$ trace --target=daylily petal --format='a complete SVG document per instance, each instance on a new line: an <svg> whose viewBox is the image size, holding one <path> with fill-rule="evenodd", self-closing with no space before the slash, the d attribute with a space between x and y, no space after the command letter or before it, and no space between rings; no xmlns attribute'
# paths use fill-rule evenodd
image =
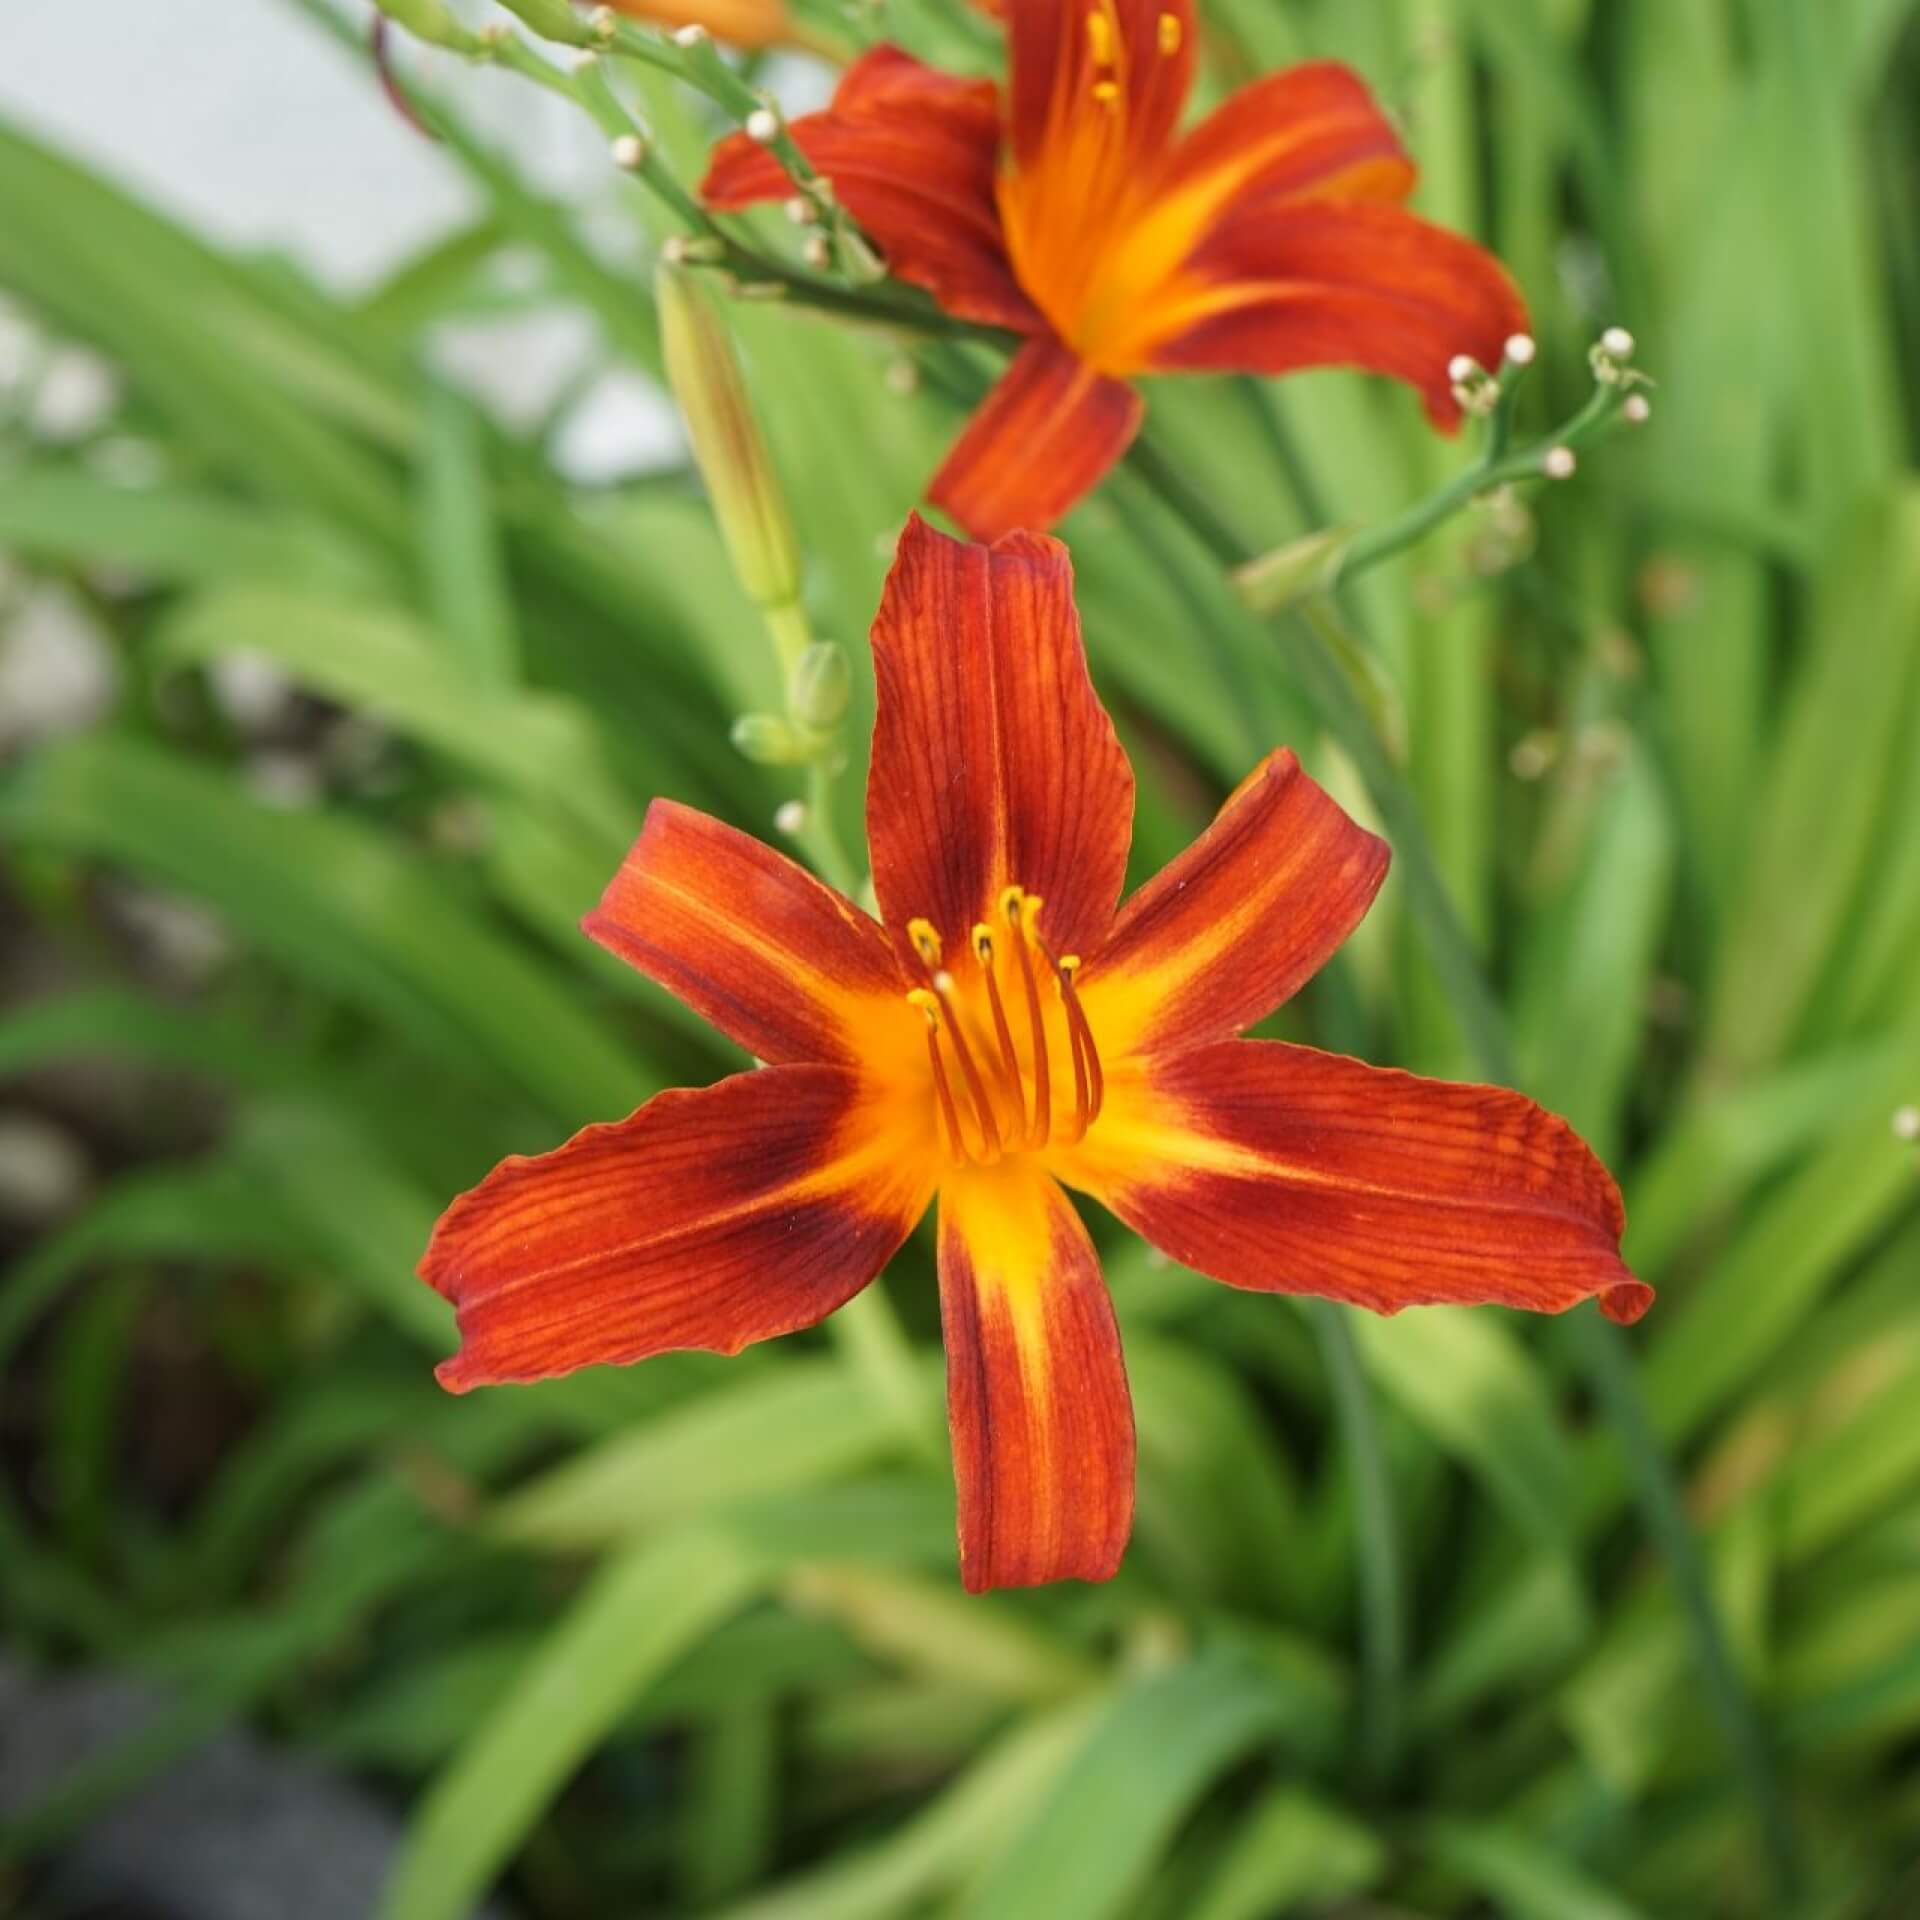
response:
<svg viewBox="0 0 1920 1920"><path fill-rule="evenodd" d="M1054 338L1042 336L1023 345L991 393L973 415L929 487L927 497L978 540L993 540L1018 529L1048 530L1099 482L1131 444L1144 414L1144 404L1131 387L1097 373Z"/></svg>
<svg viewBox="0 0 1920 1920"><path fill-rule="evenodd" d="M1125 902L1105 946L1089 958L1079 983L1080 996L1104 1058L1117 1063L1136 1051L1185 1048L1234 1034L1266 1015L1318 972L1363 918L1385 876L1390 856L1386 843L1360 828L1283 748L1268 756L1229 798L1205 833Z"/></svg>
<svg viewBox="0 0 1920 1920"><path fill-rule="evenodd" d="M1000 131L997 89L990 81L964 79L929 68L890 46L874 48L846 71L830 109L795 120L789 131L811 164L830 181L841 203L884 252L893 275L928 289L947 312L1026 333L1040 325L1037 311L1019 286L1008 264L994 195ZM770 150L740 132L719 143L700 194L715 211L731 211L793 195L795 185Z"/></svg>
<svg viewBox="0 0 1920 1920"><path fill-rule="evenodd" d="M756 1057L771 1062L858 1062L870 1051L876 1017L897 1016L907 983L882 930L865 912L774 849L695 809L656 799L633 849L582 926L589 936L673 993Z"/></svg>
<svg viewBox="0 0 1920 1920"><path fill-rule="evenodd" d="M778 44L787 34L790 24L784 0L612 0L615 10L668 27L702 25L718 39L743 48L759 48Z"/></svg>
<svg viewBox="0 0 1920 1920"><path fill-rule="evenodd" d="M1053 540L1019 533L986 548L949 539L914 517L905 528L872 631L878 697L866 815L876 894L888 925L897 933L916 917L929 920L945 941L963 946L974 924L996 920L1002 890L1014 885L1042 897L1038 926L1055 953L1091 948L1105 934L1123 878L1134 802L1132 771L1088 677L1066 548Z"/></svg>
<svg viewBox="0 0 1920 1920"><path fill-rule="evenodd" d="M1161 1057L1109 1079L1106 1109L1072 1163L1071 1177L1171 1258L1240 1288L1321 1295L1389 1314L1412 1305L1490 1303L1556 1313L1597 1294L1608 1317L1630 1323L1650 1305L1653 1291L1633 1278L1617 1251L1624 1221L1617 1189L1605 1169L1565 1122L1506 1089L1436 1082L1296 1046L1240 1040Z"/></svg>
<svg viewBox="0 0 1920 1920"><path fill-rule="evenodd" d="M1232 209L1191 254L1174 287L1154 301L1147 363L1158 370L1229 370L1276 375L1316 366L1349 366L1397 377L1419 389L1434 423L1451 429L1461 417L1447 368L1454 356L1468 353L1484 367L1498 366L1506 339L1528 327L1526 306L1499 262L1481 248L1396 206L1376 203L1284 202L1276 206L1264 198Z"/></svg>
<svg viewBox="0 0 1920 1920"><path fill-rule="evenodd" d="M1118 135L1118 150L1137 157L1159 152L1171 136L1192 83L1195 31L1193 0L1021 0L1010 9L1011 128L1014 160L1020 169L1057 161L1076 121L1100 140L1108 127Z"/></svg>
<svg viewBox="0 0 1920 1920"><path fill-rule="evenodd" d="M941 1189L939 1263L963 1581L970 1592L1070 1578L1103 1580L1117 1570L1130 1530L1134 1492L1135 1448L1133 1416L1115 1319L1093 1247L1073 1207L1054 1181L1029 1163L1015 1161L950 1178Z"/></svg>
<svg viewBox="0 0 1920 1920"><path fill-rule="evenodd" d="M902 1131L893 1108L849 1069L803 1064L740 1074L703 1090L663 1092L622 1122L589 1127L553 1153L508 1159L448 1209L438 1225L419 1271L457 1310L463 1346L438 1374L451 1389L553 1376L590 1364L625 1364L688 1347L734 1354L750 1343L812 1325L868 1284L903 1241L931 1197L926 1135Z"/></svg>
<svg viewBox="0 0 1920 1920"><path fill-rule="evenodd" d="M1233 94L1179 143L1161 186L1160 193L1219 210L1231 201L1236 208L1297 197L1343 201L1362 199L1403 200L1413 187L1416 173L1392 124L1361 77L1340 63L1318 60L1267 75Z"/></svg>

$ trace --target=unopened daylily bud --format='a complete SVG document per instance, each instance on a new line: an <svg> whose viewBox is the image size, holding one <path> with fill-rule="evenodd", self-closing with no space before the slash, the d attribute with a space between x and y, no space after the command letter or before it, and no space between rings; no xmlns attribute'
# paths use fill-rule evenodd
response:
<svg viewBox="0 0 1920 1920"><path fill-rule="evenodd" d="M570 0L499 0L500 4L535 33L548 40L580 47L592 46L596 37L586 20L574 10Z"/></svg>
<svg viewBox="0 0 1920 1920"><path fill-rule="evenodd" d="M443 0L376 0L379 11L420 41L470 56L483 50L484 41L456 18Z"/></svg>
<svg viewBox="0 0 1920 1920"><path fill-rule="evenodd" d="M849 705L851 676L846 654L840 646L831 642L813 642L804 649L789 676L788 696L790 712L800 724L822 735L830 732L843 719Z"/></svg>
<svg viewBox="0 0 1920 1920"><path fill-rule="evenodd" d="M754 415L730 336L709 294L684 273L663 263L655 277L667 378L687 425L690 441L737 576L744 590L760 606L785 605L797 598L799 577L797 551L786 504Z"/></svg>
<svg viewBox="0 0 1920 1920"><path fill-rule="evenodd" d="M1233 576L1233 585L1243 604L1256 613L1273 613L1333 586L1353 537L1352 529L1335 527L1311 533L1240 567Z"/></svg>
<svg viewBox="0 0 1920 1920"><path fill-rule="evenodd" d="M872 286L888 276L887 263L853 224L843 217L837 224L835 242L839 263L844 276L855 286Z"/></svg>
<svg viewBox="0 0 1920 1920"><path fill-rule="evenodd" d="M731 731L732 744L743 757L758 764L773 766L793 766L807 764L814 756L812 744L786 720L775 715L756 713L741 716L734 721Z"/></svg>

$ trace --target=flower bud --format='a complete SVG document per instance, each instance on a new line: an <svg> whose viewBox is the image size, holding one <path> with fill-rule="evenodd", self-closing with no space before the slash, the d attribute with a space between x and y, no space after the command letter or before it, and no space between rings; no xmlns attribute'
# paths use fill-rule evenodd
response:
<svg viewBox="0 0 1920 1920"><path fill-rule="evenodd" d="M380 12L421 42L466 55L473 55L483 51L485 43L455 17L443 0L375 0Z"/></svg>
<svg viewBox="0 0 1920 1920"><path fill-rule="evenodd" d="M667 378L686 423L691 444L736 574L745 592L761 607L786 605L798 597L799 567L793 531L781 489L751 409L748 393L728 333L710 297L684 272L663 263L655 280Z"/></svg>
<svg viewBox="0 0 1920 1920"><path fill-rule="evenodd" d="M833 642L815 642L808 645L797 660L790 675L788 687L789 710L796 721L817 734L829 734L845 715L849 703L851 677L845 651Z"/></svg>
<svg viewBox="0 0 1920 1920"><path fill-rule="evenodd" d="M502 6L517 17L535 33L548 40L580 47L594 46L600 37L591 28L585 18L575 12L570 0L499 0Z"/></svg>
<svg viewBox="0 0 1920 1920"><path fill-rule="evenodd" d="M731 730L732 744L741 755L756 764L772 766L794 766L808 764L814 756L812 746L787 720L774 715L755 713L737 717Z"/></svg>
<svg viewBox="0 0 1920 1920"><path fill-rule="evenodd" d="M1351 529L1336 527L1313 532L1241 566L1233 576L1233 584L1243 604L1258 614L1275 612L1326 591L1337 583L1341 566L1355 538Z"/></svg>

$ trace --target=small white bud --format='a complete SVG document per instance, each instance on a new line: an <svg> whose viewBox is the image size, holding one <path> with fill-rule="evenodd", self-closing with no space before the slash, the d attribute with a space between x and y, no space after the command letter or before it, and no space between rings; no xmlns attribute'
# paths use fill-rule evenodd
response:
<svg viewBox="0 0 1920 1920"><path fill-rule="evenodd" d="M675 30L671 37L675 45L690 50L704 45L710 37L706 28L696 23L691 23Z"/></svg>
<svg viewBox="0 0 1920 1920"><path fill-rule="evenodd" d="M612 142L610 152L614 164L624 170L633 171L643 167L648 154L647 141L637 133L628 133L618 137Z"/></svg>
<svg viewBox="0 0 1920 1920"><path fill-rule="evenodd" d="M1602 349L1609 357L1621 361L1630 360L1634 352L1636 344L1633 334L1623 327L1615 326L1609 328L1602 334L1600 342Z"/></svg>
<svg viewBox="0 0 1920 1920"><path fill-rule="evenodd" d="M808 226L817 224L820 216L814 203L801 194L788 197L783 204L783 210L787 219L796 226Z"/></svg>
<svg viewBox="0 0 1920 1920"><path fill-rule="evenodd" d="M667 264L677 266L685 264L688 257L688 242L684 235L675 233L666 237L661 246L661 260Z"/></svg>
<svg viewBox="0 0 1920 1920"><path fill-rule="evenodd" d="M795 799L781 803L774 815L774 824L777 831L788 837L797 837L805 828L807 820L807 809L802 801Z"/></svg>
<svg viewBox="0 0 1920 1920"><path fill-rule="evenodd" d="M512 30L505 22L495 21L481 26L478 31L478 37L483 47L491 53L505 46L512 38Z"/></svg>
<svg viewBox="0 0 1920 1920"><path fill-rule="evenodd" d="M1448 364L1448 378L1456 387L1470 384L1482 371L1477 362L1469 355L1463 353L1453 357Z"/></svg>
<svg viewBox="0 0 1920 1920"><path fill-rule="evenodd" d="M1628 396L1622 406L1622 416L1630 425L1643 426L1650 420L1652 413L1651 403L1645 394L1635 393Z"/></svg>
<svg viewBox="0 0 1920 1920"><path fill-rule="evenodd" d="M1517 368L1530 366L1537 358L1537 345L1532 336L1524 333L1516 333L1508 338L1504 345L1503 354L1505 361L1510 365Z"/></svg>
<svg viewBox="0 0 1920 1920"><path fill-rule="evenodd" d="M745 122L745 130L750 139L761 145L768 145L779 135L780 125L778 117L771 108L761 107L750 113Z"/></svg>
<svg viewBox="0 0 1920 1920"><path fill-rule="evenodd" d="M1577 457L1571 449L1563 446L1555 446L1545 454L1541 463L1541 471L1547 478L1557 481L1565 481L1573 476L1577 468Z"/></svg>
<svg viewBox="0 0 1920 1920"><path fill-rule="evenodd" d="M917 392L920 382L919 367L909 358L903 356L889 362L882 377L889 392L903 397Z"/></svg>
<svg viewBox="0 0 1920 1920"><path fill-rule="evenodd" d="M827 235L816 231L807 237L802 250L805 262L811 269L824 272L832 266L832 245Z"/></svg>
<svg viewBox="0 0 1920 1920"><path fill-rule="evenodd" d="M1892 1117L1891 1126L1895 1137L1904 1142L1920 1142L1920 1106L1906 1105L1896 1110Z"/></svg>
<svg viewBox="0 0 1920 1920"><path fill-rule="evenodd" d="M595 34L603 38L611 39L617 31L617 17L613 6L603 4L594 7L588 17L588 25Z"/></svg>

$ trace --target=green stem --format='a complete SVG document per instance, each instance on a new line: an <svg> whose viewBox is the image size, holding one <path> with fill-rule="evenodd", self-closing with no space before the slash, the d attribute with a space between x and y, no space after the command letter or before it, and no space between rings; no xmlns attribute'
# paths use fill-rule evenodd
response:
<svg viewBox="0 0 1920 1920"><path fill-rule="evenodd" d="M1602 383L1584 409L1559 432L1516 453L1505 453L1503 421L1507 402L1503 399L1486 457L1399 516L1357 536L1346 549L1333 576L1333 584L1343 583L1405 550L1488 491L1505 484L1546 478L1546 459L1555 449L1578 451L1614 416L1625 396L1625 388Z"/></svg>
<svg viewBox="0 0 1920 1920"><path fill-rule="evenodd" d="M1344 1307L1328 1300L1308 1300L1308 1317L1320 1345L1346 1452L1348 1482L1353 1494L1360 1591L1361 1691L1358 1747L1367 1784L1378 1789L1390 1778L1398 1753L1404 1719L1402 1706L1407 1652L1407 1612L1393 1489L1373 1400Z"/></svg>

